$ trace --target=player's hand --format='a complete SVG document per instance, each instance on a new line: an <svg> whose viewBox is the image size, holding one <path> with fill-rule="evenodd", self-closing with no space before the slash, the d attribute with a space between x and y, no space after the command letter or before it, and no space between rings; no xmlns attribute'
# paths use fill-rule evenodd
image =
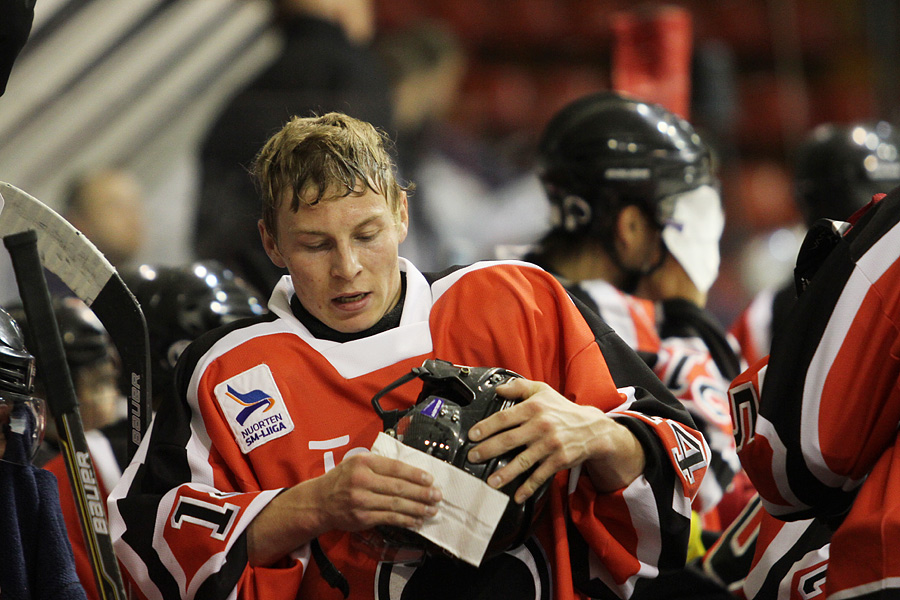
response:
<svg viewBox="0 0 900 600"><path fill-rule="evenodd" d="M515 458L489 478L488 483L495 488L500 488L536 464L536 469L515 492L514 500L520 504L536 492L542 484L558 472L584 463L597 492L610 492L627 485L643 472L645 458L640 444L630 431L595 407L575 404L545 383L518 378L497 387L497 392L504 397L523 401L508 409L494 414L473 426L469 432L469 440L482 441L470 450L468 457L472 462L483 462L520 447L524 448Z"/></svg>
<svg viewBox="0 0 900 600"><path fill-rule="evenodd" d="M408 528L420 527L424 519L436 513L436 504L441 500L441 493L433 484L433 477L430 473L397 460L370 453L363 453L346 458L337 466L319 479L320 489L319 505L324 514L326 530L359 531L379 525L390 525Z"/></svg>
<svg viewBox="0 0 900 600"><path fill-rule="evenodd" d="M297 484L274 498L252 522L248 534L248 551L252 566L269 565L325 532L336 530L353 532L365 530L382 524L416 529L426 518L436 514L436 506L443 496L433 484L433 477L430 473L397 460L368 453L361 453L346 458L326 474Z"/></svg>

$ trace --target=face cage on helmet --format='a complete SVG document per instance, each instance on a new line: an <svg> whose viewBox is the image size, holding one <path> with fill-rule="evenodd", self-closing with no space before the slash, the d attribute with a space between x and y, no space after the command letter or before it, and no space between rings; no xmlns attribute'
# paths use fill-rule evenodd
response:
<svg viewBox="0 0 900 600"><path fill-rule="evenodd" d="M4 390L25 396L30 395L34 389L35 371L35 362L33 356L23 351L18 351L5 345L0 344L0 394Z"/></svg>

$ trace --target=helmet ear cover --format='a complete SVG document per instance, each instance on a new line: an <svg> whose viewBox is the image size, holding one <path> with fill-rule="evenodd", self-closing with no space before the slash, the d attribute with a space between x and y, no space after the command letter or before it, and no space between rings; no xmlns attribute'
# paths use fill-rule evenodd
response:
<svg viewBox="0 0 900 600"><path fill-rule="evenodd" d="M468 452L476 443L469 440L467 434L471 426L495 413L513 406L517 402L498 395L494 388L521 375L502 368L459 366L443 360L429 359L382 390L372 398L373 407L382 419L385 432L403 443L451 464L484 481L514 458L521 449L514 450L504 455L482 463L468 462ZM545 500L545 493L552 479L548 479L525 503L509 502L488 546L485 559L520 545L528 539ZM390 391L416 378L423 379L423 386L415 405L409 409L385 411L379 401ZM443 550L416 533L396 527L381 527L380 531L386 543L395 546L421 549L430 554L444 554ZM536 465L510 482L500 490L512 498L516 490L532 473Z"/></svg>

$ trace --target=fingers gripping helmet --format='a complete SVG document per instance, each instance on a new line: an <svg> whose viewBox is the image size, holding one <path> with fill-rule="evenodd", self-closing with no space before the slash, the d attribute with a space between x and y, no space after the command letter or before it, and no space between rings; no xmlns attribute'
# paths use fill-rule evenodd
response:
<svg viewBox="0 0 900 600"><path fill-rule="evenodd" d="M796 200L808 226L821 218L845 220L854 212L869 202L875 193L886 193L900 184L900 135L890 123L882 122L847 125L823 124L813 129L797 150L795 160Z"/></svg>
<svg viewBox="0 0 900 600"><path fill-rule="evenodd" d="M403 443L451 464L484 481L515 457L517 450L483 463L470 463L467 457L469 451L475 444L466 437L470 427L481 420L516 403L497 394L496 387L520 375L502 368L458 366L446 361L430 359L376 394L372 400L373 406L383 421L385 431ZM540 512L550 479L523 504L510 501L487 547L485 559L521 545L530 536L534 522ZM388 392L416 378L424 380L416 405L409 409L385 411L379 402ZM402 546L423 548L428 552L442 552L418 534L405 530L387 527L382 531L387 541ZM535 466L500 489L511 497L533 471Z"/></svg>
<svg viewBox="0 0 900 600"><path fill-rule="evenodd" d="M7 311L0 309L0 404L8 407L3 410L0 425L5 442L5 452L1 458L8 461L29 464L43 438L45 419L45 411L43 401L32 397L35 372L35 360L25 347L24 337L16 322Z"/></svg>
<svg viewBox="0 0 900 600"><path fill-rule="evenodd" d="M538 173L551 203L555 227L572 234L586 234L607 241L614 219L622 208L631 204L639 206L651 220L662 226L670 208L663 204L664 199L706 185L715 185L710 151L688 122L660 106L612 92L601 92L577 99L565 107L550 120L539 142L537 161Z"/></svg>
<svg viewBox="0 0 900 600"><path fill-rule="evenodd" d="M247 283L216 261L200 261L184 266L163 266L143 265L122 275L126 284L138 300L147 322L150 345L154 395L168 393L171 389L175 363L186 346L203 333L241 318L263 314L266 310L257 292Z"/></svg>

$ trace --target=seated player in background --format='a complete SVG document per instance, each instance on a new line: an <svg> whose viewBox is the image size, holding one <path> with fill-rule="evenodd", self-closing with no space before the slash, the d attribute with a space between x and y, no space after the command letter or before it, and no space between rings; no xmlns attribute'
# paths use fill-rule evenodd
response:
<svg viewBox="0 0 900 600"><path fill-rule="evenodd" d="M727 392L731 380L741 371L735 344L712 314L704 309L707 293L717 276L719 263L718 243L725 223L711 151L689 123L662 107L614 92L601 92L577 99L560 110L546 126L538 146L537 167L555 218L549 231L526 258L557 275L571 293L597 312L647 363L690 412L712 449L711 472L704 480L694 504L706 530L719 533L736 514L748 496L744 485L732 486L736 476L742 481L733 439ZM720 501L732 489L727 508L720 513Z"/></svg>

